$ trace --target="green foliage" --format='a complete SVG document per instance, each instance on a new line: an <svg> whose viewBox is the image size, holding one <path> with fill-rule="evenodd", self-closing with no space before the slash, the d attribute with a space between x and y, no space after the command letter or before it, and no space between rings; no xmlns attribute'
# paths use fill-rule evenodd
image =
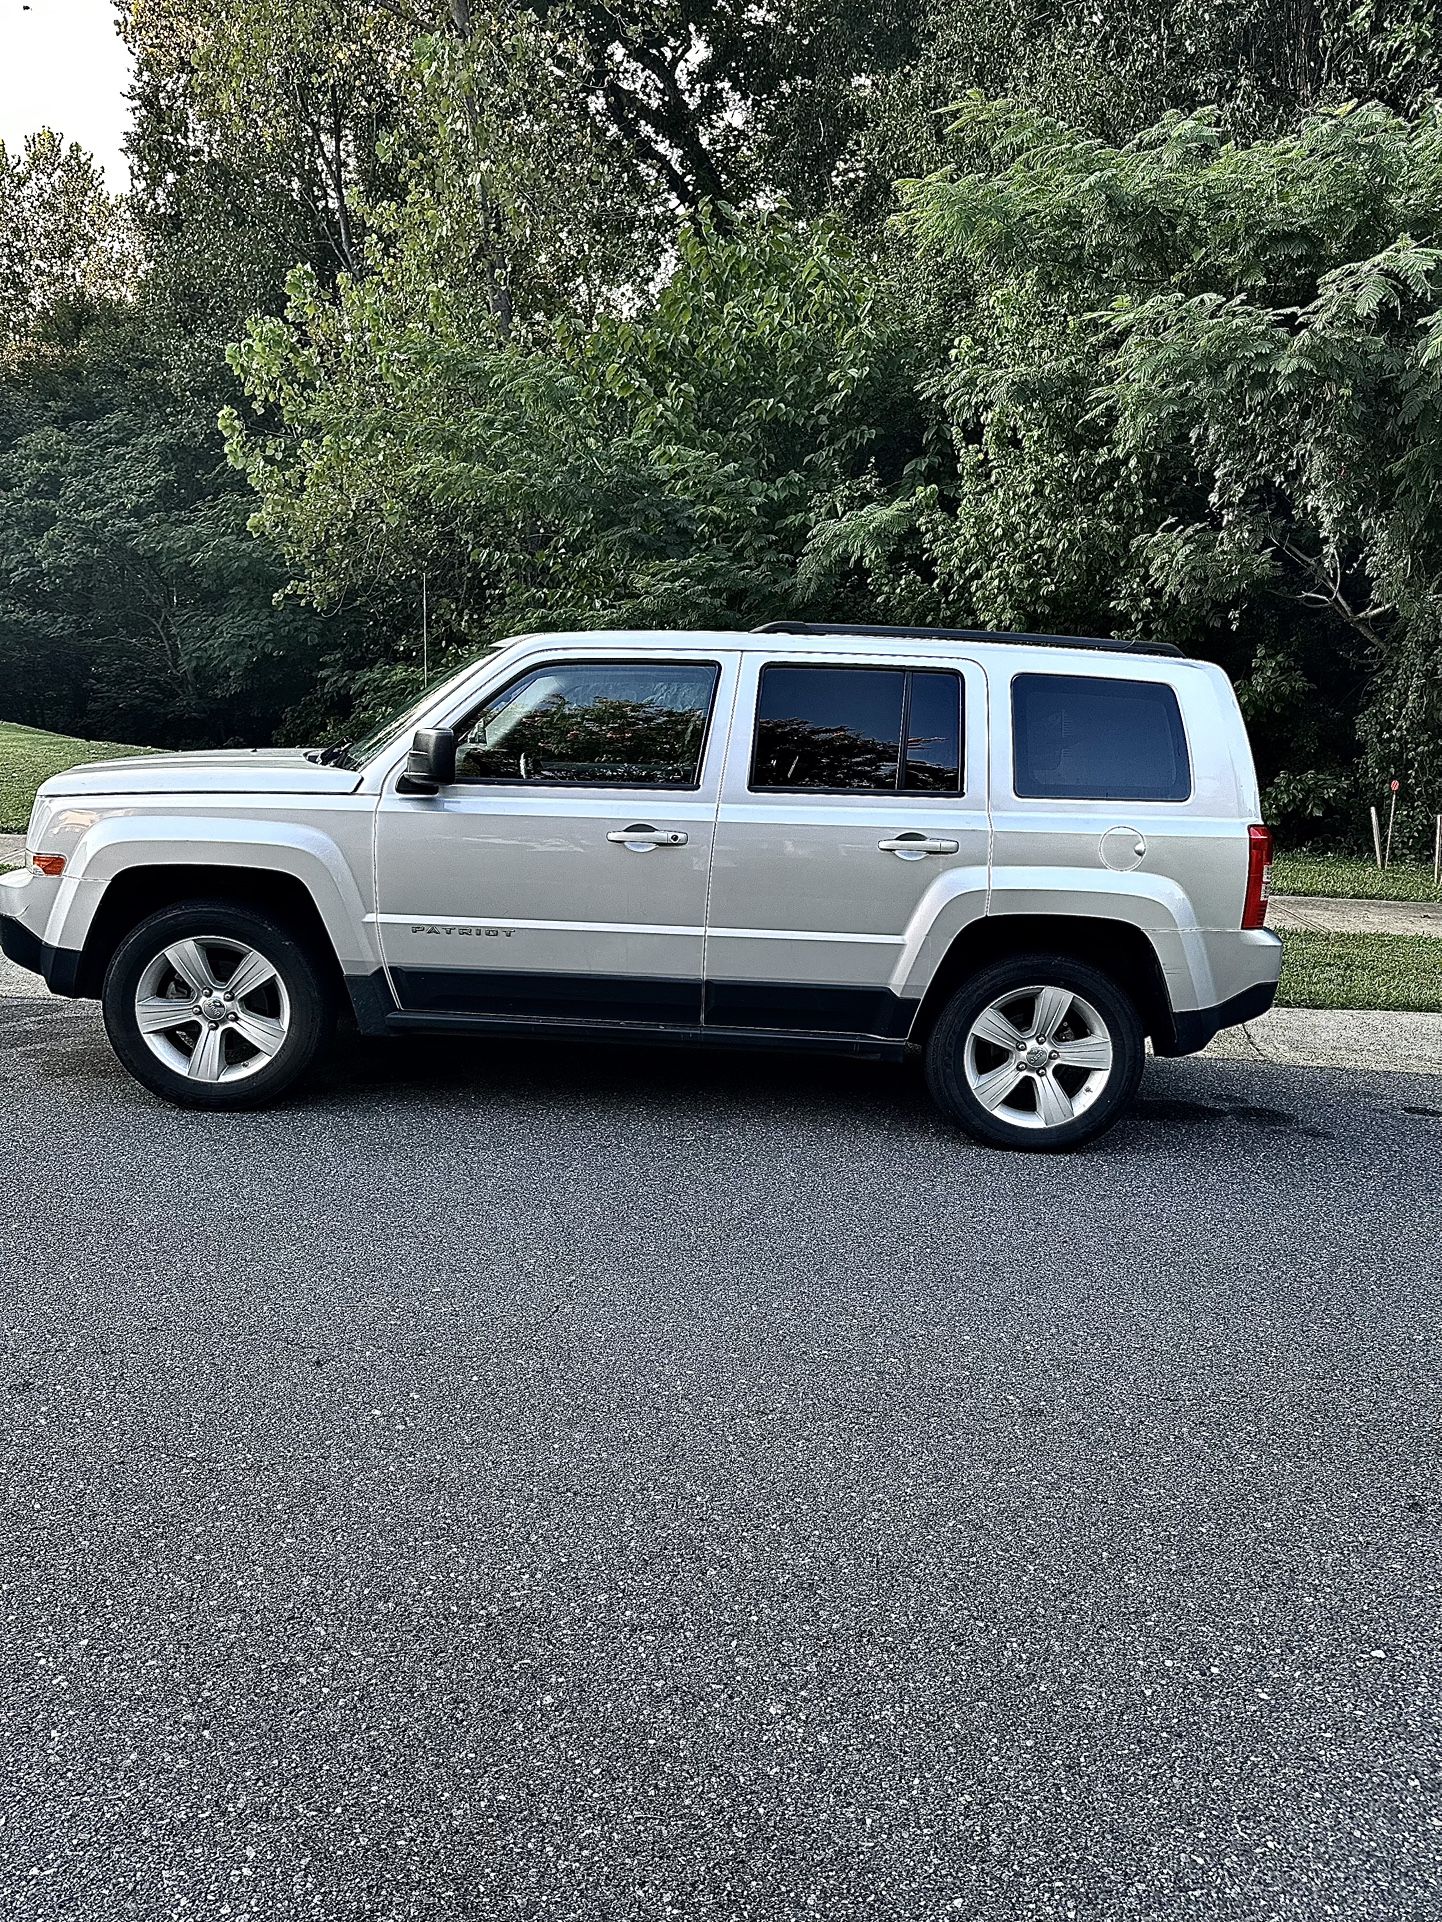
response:
<svg viewBox="0 0 1442 1922"><path fill-rule="evenodd" d="M1419 863L1394 862L1389 868L1379 869L1374 860L1350 859L1332 855L1282 854L1273 861L1272 891L1274 895L1320 896L1345 899L1432 902L1442 898L1442 888L1434 882L1432 866Z"/></svg>
<svg viewBox="0 0 1442 1922"><path fill-rule="evenodd" d="M343 282L333 303L310 276L295 276L286 319L256 324L234 360L261 418L253 427L234 409L224 421L231 453L261 497L257 523L300 568L304 592L323 604L353 593L413 594L425 573L438 640L455 651L538 626L744 624L810 605L798 567L819 516L850 489L891 486L914 435L914 380L903 331L868 268L832 226L760 221L727 233L704 221L680 234L674 272L637 316L555 322L547 339L528 346L499 339L489 319L454 289L417 274L406 209L393 215L396 253L363 282Z"/></svg>
<svg viewBox="0 0 1442 1922"><path fill-rule="evenodd" d="M971 94L1022 101L1040 118L1064 130L1118 146L1134 139L1168 115L1213 110L1226 133L1244 143L1281 135L1317 108L1368 98L1406 113L1419 108L1436 84L1436 10L1425 0L1159 0L1135 0L1092 7L1035 4L1035 0L930 0L913 32L916 54L877 76L872 106L856 149L862 178L871 181L924 174L959 158L964 166L985 162L987 143L969 148L953 127L954 103Z"/></svg>
<svg viewBox="0 0 1442 1922"><path fill-rule="evenodd" d="M49 727L171 744L268 736L315 681L316 658L344 632L344 624L273 602L286 577L273 552L249 533L246 493L224 459L214 421L220 381L229 382L222 346L256 304L257 286L294 258L295 223L263 238L264 207L247 209L204 142L191 147L193 47L176 46L169 87L143 63L139 80L142 113L134 150L140 189L124 204L108 193L90 157L43 132L13 155L0 148L0 714Z"/></svg>
<svg viewBox="0 0 1442 1922"><path fill-rule="evenodd" d="M403 118L402 89L414 25L388 6L333 0L295 0L283 7L254 0L135 0L122 14L121 27L136 57L141 114L136 139L141 208L151 229L190 229L183 238L203 245L205 236L193 226L204 204L221 213L230 236L250 221L276 220L332 271L358 271L364 259L364 223L356 203L375 193L386 176L379 148Z"/></svg>
<svg viewBox="0 0 1442 1922"><path fill-rule="evenodd" d="M926 9L923 0L897 0L878 8L856 6L853 0L785 0L762 6L754 0L647 0L624 9L590 0L541 0L535 10L563 52L558 62L575 97L588 101L594 122L622 157L632 204L660 205L693 219L703 208L754 209L784 200L808 216L826 209L862 128L874 82L916 55Z"/></svg>
<svg viewBox="0 0 1442 1922"><path fill-rule="evenodd" d="M1243 146L1224 136L1212 115L1172 116L1122 148L1076 134L1018 104L972 99L959 112L962 138L989 153L986 169L940 172L904 188L903 228L963 323L950 331L948 365L935 377L952 445L926 472L936 492L917 505L912 566L932 597L979 624L1132 631L1164 636L1223 661L1237 678L1283 824L1302 834L1335 825L1360 748L1375 775L1397 773L1430 798L1442 792L1442 697L1436 672L1442 549L1431 503L1439 479L1437 294L1442 228L1442 128L1430 110L1410 122L1376 106L1312 116L1285 138Z"/></svg>
<svg viewBox="0 0 1442 1922"><path fill-rule="evenodd" d="M1437 377L1442 355L1442 136L1427 94L1435 68L1433 10L1416 0L1169 0L1082 9L999 0L915 0L869 12L841 0L651 0L624 10L580 0L309 0L126 0L116 11L136 58L133 194L118 205L86 157L48 133L0 157L0 709L55 725L175 741L328 732L404 700L419 679L423 604L437 668L526 626L750 622L783 613L1170 635L1233 672L1259 747L1270 810L1295 837L1351 836L1379 777L1402 776L1417 819L1442 802Z"/></svg>
<svg viewBox="0 0 1442 1922"><path fill-rule="evenodd" d="M25 346L74 331L97 308L126 290L130 272L129 232L124 206L106 191L102 176L91 157L48 130L40 130L13 152L0 140L0 365Z"/></svg>
<svg viewBox="0 0 1442 1922"><path fill-rule="evenodd" d="M297 607L273 605L284 579L273 553L248 532L249 503L218 452L196 433L194 418L158 385L137 380L145 351L128 319L94 324L74 349L26 361L0 380L0 714L41 725L179 746L197 741L265 738L306 690L314 669L310 656L334 628Z"/></svg>

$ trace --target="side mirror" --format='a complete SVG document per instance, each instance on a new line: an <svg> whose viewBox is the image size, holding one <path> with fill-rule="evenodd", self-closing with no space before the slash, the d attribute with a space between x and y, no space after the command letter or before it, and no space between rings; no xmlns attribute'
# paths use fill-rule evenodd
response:
<svg viewBox="0 0 1442 1922"><path fill-rule="evenodd" d="M397 782L397 792L415 795L433 795L456 780L457 741L454 729L419 729L414 736L404 771Z"/></svg>

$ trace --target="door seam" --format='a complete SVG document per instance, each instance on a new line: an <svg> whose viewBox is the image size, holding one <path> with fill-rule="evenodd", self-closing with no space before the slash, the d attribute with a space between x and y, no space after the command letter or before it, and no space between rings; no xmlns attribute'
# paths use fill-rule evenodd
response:
<svg viewBox="0 0 1442 1922"><path fill-rule="evenodd" d="M733 668L733 687L724 743L722 749L709 849L703 904L701 972L700 1025L705 1027L711 919L711 899L721 811L726 790L743 667L746 656L734 653L731 657Z"/></svg>

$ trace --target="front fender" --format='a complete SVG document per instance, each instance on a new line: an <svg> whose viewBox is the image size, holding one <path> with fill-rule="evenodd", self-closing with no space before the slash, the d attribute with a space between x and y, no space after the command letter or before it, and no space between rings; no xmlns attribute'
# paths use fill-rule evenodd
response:
<svg viewBox="0 0 1442 1922"><path fill-rule="evenodd" d="M372 922L351 864L333 838L319 828L288 822L281 826L166 813L152 816L133 814L89 826L74 846L49 914L43 938L50 947L81 952L107 889L124 874L172 866L232 869L263 877L267 872L285 874L300 882L311 896L344 971L368 973L380 964L372 942ZM369 887L368 853L362 871Z"/></svg>

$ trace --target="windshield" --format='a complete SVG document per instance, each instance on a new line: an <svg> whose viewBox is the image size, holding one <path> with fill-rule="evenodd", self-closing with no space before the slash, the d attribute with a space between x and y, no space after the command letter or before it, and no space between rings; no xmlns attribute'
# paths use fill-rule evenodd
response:
<svg viewBox="0 0 1442 1922"><path fill-rule="evenodd" d="M356 765L362 765L416 726L426 713L466 679L484 654L484 650L468 662L443 684L430 689L405 709L389 717L375 728L349 745L346 758Z"/></svg>

